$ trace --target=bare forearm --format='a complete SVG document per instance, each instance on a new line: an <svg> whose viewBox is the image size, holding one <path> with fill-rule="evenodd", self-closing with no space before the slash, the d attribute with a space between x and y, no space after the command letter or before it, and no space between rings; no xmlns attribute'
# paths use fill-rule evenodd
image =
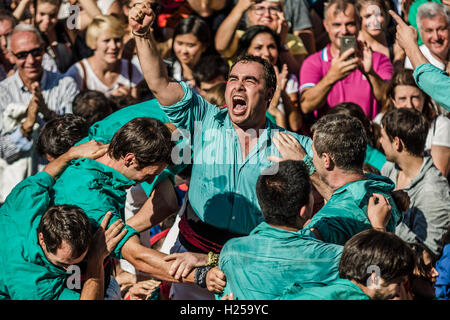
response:
<svg viewBox="0 0 450 320"><path fill-rule="evenodd" d="M14 9L13 15L18 21L23 20L22 19L27 8L30 5L31 1L29 0L23 0L19 2L19 3L15 10Z"/></svg>
<svg viewBox="0 0 450 320"><path fill-rule="evenodd" d="M185 278L176 279L172 276L170 276L169 272L172 262L165 262L163 259L166 255L158 251L140 246L131 246L126 243L122 249L123 257L139 270L149 274L153 277L159 280L173 282L194 283L194 275L195 269Z"/></svg>
<svg viewBox="0 0 450 320"><path fill-rule="evenodd" d="M169 79L166 67L160 56L156 43L151 33L147 39L142 37L135 36L137 52L141 67L146 81L150 89L161 104L167 106L175 103L182 99L184 92L180 84L176 82L170 82Z"/></svg>
<svg viewBox="0 0 450 320"><path fill-rule="evenodd" d="M235 35L236 29L242 17L243 13L242 9L236 6L224 20L221 24L216 33L215 38L215 45L216 49L219 53L223 53L229 46Z"/></svg>
<svg viewBox="0 0 450 320"><path fill-rule="evenodd" d="M332 81L327 75L322 79L320 80L318 84L311 88L304 90L301 94L300 104L302 110L304 114L309 113L321 107L325 104L327 96L336 81Z"/></svg>
<svg viewBox="0 0 450 320"><path fill-rule="evenodd" d="M101 15L101 12L96 3L94 0L79 0L79 2L82 8L91 19L98 15Z"/></svg>
<svg viewBox="0 0 450 320"><path fill-rule="evenodd" d="M310 29L299 30L295 30L293 33L299 37L302 41L305 47L309 54L316 52L315 42L314 38L314 34L312 28L308 28Z"/></svg>
<svg viewBox="0 0 450 320"><path fill-rule="evenodd" d="M419 46L415 43L409 45L404 48L406 54L410 60L411 63L414 69L420 65L424 64L425 63L430 63L420 50Z"/></svg>
<svg viewBox="0 0 450 320"><path fill-rule="evenodd" d="M286 114L287 121L291 130L295 132L299 131L302 125L302 116L299 108L295 106L290 96L285 92L283 92L282 95L283 103Z"/></svg>

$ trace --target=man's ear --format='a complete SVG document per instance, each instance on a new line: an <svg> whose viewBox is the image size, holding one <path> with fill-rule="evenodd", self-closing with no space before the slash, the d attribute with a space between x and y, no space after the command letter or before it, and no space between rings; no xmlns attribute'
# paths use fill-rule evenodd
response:
<svg viewBox="0 0 450 320"><path fill-rule="evenodd" d="M44 241L42 232L39 232L38 236L38 240L41 247L44 248L45 248L45 243Z"/></svg>
<svg viewBox="0 0 450 320"><path fill-rule="evenodd" d="M137 163L135 156L133 153L127 153L123 158L125 167L128 167Z"/></svg>
<svg viewBox="0 0 450 320"><path fill-rule="evenodd" d="M398 137L396 137L398 136L394 137L393 142L393 146L394 144L395 149L397 152L401 152L404 148L404 144L402 140Z"/></svg>
<svg viewBox="0 0 450 320"><path fill-rule="evenodd" d="M325 169L330 170L332 170L334 167L334 162L330 155L327 153L322 153L321 158L324 164Z"/></svg>

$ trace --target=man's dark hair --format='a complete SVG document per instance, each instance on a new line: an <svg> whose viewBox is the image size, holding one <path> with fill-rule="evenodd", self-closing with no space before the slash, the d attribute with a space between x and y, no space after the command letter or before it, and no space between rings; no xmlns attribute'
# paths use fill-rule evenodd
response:
<svg viewBox="0 0 450 320"><path fill-rule="evenodd" d="M275 92L277 84L276 73L275 75L275 70L269 61L266 60L260 57L250 55L246 55L244 56L238 57L235 62L231 65L230 72L234 67L235 65L239 63L254 62L258 63L262 65L264 69L264 73L265 77L264 77L267 89L272 89L274 93Z"/></svg>
<svg viewBox="0 0 450 320"><path fill-rule="evenodd" d="M64 114L46 122L39 134L36 147L38 153L42 156L48 154L53 157L56 158L67 152L70 148L83 138L87 136L89 131L89 124L84 118L71 114Z"/></svg>
<svg viewBox="0 0 450 320"><path fill-rule="evenodd" d="M391 142L396 137L401 139L407 151L415 156L421 157L425 148L425 144L429 128L428 123L424 115L415 109L402 108L398 109L392 109L385 114L382 119L382 125Z"/></svg>
<svg viewBox="0 0 450 320"><path fill-rule="evenodd" d="M273 174L263 174L259 176L256 186L256 191L259 204L266 222L270 224L291 227L297 227L299 214L301 207L308 204L311 187L308 171L302 161L294 161L290 160L281 162L280 161L277 173Z"/></svg>
<svg viewBox="0 0 450 320"><path fill-rule="evenodd" d="M138 163L139 169L160 163L172 164L171 158L171 154L174 144L171 140L171 133L167 126L160 121L152 118L140 117L132 120L127 123L115 133L109 145L108 154L113 159L118 160L130 153L134 154Z"/></svg>
<svg viewBox="0 0 450 320"><path fill-rule="evenodd" d="M364 128L360 120L354 117L343 114L335 114L331 115L326 115L321 118L313 125L311 129L314 135L314 146L319 157L323 153L328 153L338 168L349 171L358 171L362 170L368 141L366 135Z"/></svg>
<svg viewBox="0 0 450 320"><path fill-rule="evenodd" d="M57 249L60 247L63 240L67 242L70 246L74 257L79 257L88 249L92 236L90 223L88 218L82 209L76 206L68 205L51 206L44 214L42 217L38 227L38 234L42 233L44 242L47 250L51 253L56 254Z"/></svg>
<svg viewBox="0 0 450 320"><path fill-rule="evenodd" d="M229 70L229 66L227 62L219 55L209 55L201 58L201 62L196 64L193 70L193 76L197 87L200 87L201 82L210 82L214 80L219 77L222 77L226 81L228 77Z"/></svg>
<svg viewBox="0 0 450 320"><path fill-rule="evenodd" d="M96 122L103 119L112 113L114 105L104 94L98 91L92 90L85 90L76 95L73 101L72 108L73 114L80 116L87 120L90 126Z"/></svg>
<svg viewBox="0 0 450 320"><path fill-rule="evenodd" d="M409 245L393 233L379 231L372 229L368 229L355 235L346 242L342 254L339 265L339 276L344 279L353 280L362 285L366 285L368 279L371 275L371 270L372 266L378 267L380 272L379 276L388 284L404 276L412 275L414 267L414 255Z"/></svg>
<svg viewBox="0 0 450 320"><path fill-rule="evenodd" d="M13 28L17 25L17 18L15 18L13 14L9 11L5 9L0 9L0 22L6 20L7 20L11 21Z"/></svg>

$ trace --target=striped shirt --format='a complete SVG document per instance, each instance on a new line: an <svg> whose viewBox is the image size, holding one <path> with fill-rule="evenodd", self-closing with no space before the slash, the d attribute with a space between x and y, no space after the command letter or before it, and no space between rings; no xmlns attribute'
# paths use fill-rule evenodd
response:
<svg viewBox="0 0 450 320"><path fill-rule="evenodd" d="M20 125L13 129L7 129L5 125L8 120L5 115L5 111L8 106L13 103L28 106L33 96L33 95L24 84L17 71L15 74L0 82L0 157L10 162L19 158L21 153L31 149L33 142L25 138L20 132ZM71 78L50 71L44 70L40 83L41 91L48 108L60 115L72 112L72 102L78 91L75 81ZM42 114L39 112L36 122L42 126L45 122ZM22 116L26 117L26 113Z"/></svg>

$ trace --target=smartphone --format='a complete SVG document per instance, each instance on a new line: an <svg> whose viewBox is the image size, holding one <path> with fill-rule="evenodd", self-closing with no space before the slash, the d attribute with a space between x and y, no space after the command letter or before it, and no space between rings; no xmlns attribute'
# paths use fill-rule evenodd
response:
<svg viewBox="0 0 450 320"><path fill-rule="evenodd" d="M355 36L342 36L341 39L340 51L341 55L346 51L351 48L355 48L356 50L356 40ZM354 56L354 54L353 54L346 60L353 58Z"/></svg>

